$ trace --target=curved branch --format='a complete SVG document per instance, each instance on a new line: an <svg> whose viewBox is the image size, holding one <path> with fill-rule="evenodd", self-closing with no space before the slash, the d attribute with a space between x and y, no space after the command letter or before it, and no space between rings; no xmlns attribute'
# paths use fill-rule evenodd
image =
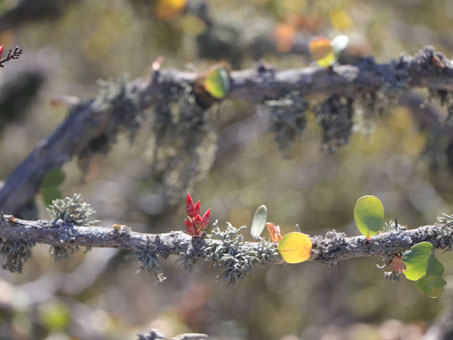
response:
<svg viewBox="0 0 453 340"><path fill-rule="evenodd" d="M105 247L129 250L147 249L155 255L160 255L165 258L170 255L180 255L193 246L193 238L184 232L176 231L159 234L152 234L133 232L129 227L116 225L109 227L93 227L75 226L60 220L53 222L41 220L35 221L24 220L5 215L0 222L0 239L28 241L56 246L66 246ZM451 238L450 231L446 232L446 227L440 224L424 226L409 230L403 227L396 230L383 233L373 236L369 242L362 236L346 237L345 233L338 233L332 230L324 236L310 236L314 246L310 260L333 264L339 261L362 257L370 257L391 256L406 251L414 245L424 241L432 243L435 248L444 249L451 247ZM244 242L239 246L246 252L257 250L261 245L256 242ZM200 249L222 241L209 239L198 239L203 241ZM277 255L270 259L269 263L276 263L281 262L281 256Z"/></svg>
<svg viewBox="0 0 453 340"><path fill-rule="evenodd" d="M76 0L64 0L56 2L51 0L21 0L14 5L14 7L8 9L0 15L0 31L16 29L21 26L30 22L37 21L52 20L57 19L70 4L78 1Z"/></svg>
<svg viewBox="0 0 453 340"><path fill-rule="evenodd" d="M267 99L278 98L292 91L299 91L303 96L317 94L346 96L353 98L362 92L374 92L381 88L387 88L391 91L396 91L402 87L428 87L435 90L453 91L453 63L431 47L424 47L415 57L406 56L397 61L385 64L377 64L370 60L357 66L345 65L326 69L314 67L278 71L261 65L256 69L252 69L232 72L230 92L225 99L235 99L259 102ZM116 98L101 100L96 99L74 106L66 119L49 138L41 142L14 172L9 177L0 192L0 210L9 213L14 213L32 199L38 190L41 179L51 169L62 165L87 146L110 130L117 130L124 120L114 118L109 107L114 106ZM180 88L189 85L193 86L200 74L175 70L154 71L153 77L146 79L138 79L127 84L127 90L137 98L139 103L137 109L144 110L152 106L155 101L172 95L172 88Z"/></svg>

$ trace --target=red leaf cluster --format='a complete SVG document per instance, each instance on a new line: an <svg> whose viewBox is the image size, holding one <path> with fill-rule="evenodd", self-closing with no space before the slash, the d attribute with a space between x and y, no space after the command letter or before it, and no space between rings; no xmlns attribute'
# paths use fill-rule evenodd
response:
<svg viewBox="0 0 453 340"><path fill-rule="evenodd" d="M188 217L185 221L186 230L191 236L196 237L201 236L204 229L206 229L209 224L210 216L211 209L209 209L205 212L203 216L200 215L200 201L196 201L195 205L189 193L186 200L186 210Z"/></svg>

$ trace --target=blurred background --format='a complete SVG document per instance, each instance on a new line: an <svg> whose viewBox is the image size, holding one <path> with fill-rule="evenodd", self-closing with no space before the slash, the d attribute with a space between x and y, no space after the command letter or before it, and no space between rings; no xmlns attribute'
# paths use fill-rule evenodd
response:
<svg viewBox="0 0 453 340"><path fill-rule="evenodd" d="M19 45L25 52L19 60L8 62L0 72L0 178L5 180L42 139L46 138L65 118L69 109L63 105L51 105L52 98L66 94L87 100L98 95L98 79L117 79L128 73L130 79L149 76L150 65L159 56L165 57L162 67L202 72L221 59L236 69L253 68L260 59L277 68L300 68L311 64L306 45L311 37L321 35L331 38L338 34L348 34L351 43L342 63L355 63L371 55L379 62L387 62L403 53L413 54L428 43L451 58L453 50L453 2L448 0L337 1L251 0L247 1L125 0L1 0L0 5L0 42L7 49ZM434 223L436 216L453 211L453 185L450 137L423 123L409 106L394 106L372 121L356 120L350 141L333 153L324 151L321 131L313 115L307 114L307 128L290 146L280 146L265 114L254 103L227 101L212 110L210 123L216 135L209 139L195 165L175 148L173 166L156 167L158 142L154 137L152 113L146 114L132 143L127 134L120 135L108 153L93 155L88 168L82 171L76 159L64 165L65 180L60 189L64 197L80 191L96 211L102 225L127 224L135 231L155 233L184 229L185 197L189 191L222 227L229 220L234 226L249 225L257 205L267 204L269 220L281 226L283 234L293 230L296 223L308 234L322 234L333 229L357 236L352 214L358 196L376 194L384 203L388 221L398 216L398 222L411 228ZM452 253L437 253L445 267L446 291L441 299L429 299L419 293L413 282L384 280L379 259L356 259L331 267L315 263L258 267L247 279L233 287L216 278L216 271L200 263L192 273L186 273L171 259L161 261L167 280L161 284L145 273L138 271L138 263L125 252L97 248L55 265L46 246L37 246L22 275L0 271L0 339L134 339L137 333L146 333L154 326L168 336L190 331L208 333L213 339L326 340L364 340L419 339L451 299ZM42 193L37 195L32 216L49 219ZM429 104L439 117L447 117L447 110L434 102ZM184 180L183 170L195 166L197 170L192 179Z"/></svg>

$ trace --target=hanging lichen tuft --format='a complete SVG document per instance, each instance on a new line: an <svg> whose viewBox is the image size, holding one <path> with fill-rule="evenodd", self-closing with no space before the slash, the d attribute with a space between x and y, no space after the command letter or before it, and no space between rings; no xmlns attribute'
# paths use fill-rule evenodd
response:
<svg viewBox="0 0 453 340"><path fill-rule="evenodd" d="M188 86L169 98L167 95L154 106L154 118L152 130L153 134L150 140L148 157L152 166L151 175L161 190L167 203L172 204L178 201L191 185L205 176L212 166L217 148L217 129L212 120L213 110L206 110L200 107L196 101L196 97L191 93L192 87Z"/></svg>

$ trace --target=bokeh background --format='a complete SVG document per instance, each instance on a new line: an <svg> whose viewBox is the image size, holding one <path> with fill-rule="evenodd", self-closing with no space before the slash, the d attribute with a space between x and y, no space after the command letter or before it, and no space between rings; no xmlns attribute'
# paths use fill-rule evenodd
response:
<svg viewBox="0 0 453 340"><path fill-rule="evenodd" d="M425 1L415 0L371 1L349 0L323 1L297 0L211 0L207 1L161 0L29 0L15 1L1 0L0 5L0 42L10 49L19 44L25 55L0 70L0 178L6 179L41 139L46 138L65 118L68 108L51 105L52 98L68 94L85 100L97 96L99 79L118 79L127 73L131 79L149 76L150 65L159 56L165 57L162 67L203 72L220 59L229 62L234 69L253 68L260 59L277 68L300 68L311 64L306 46L311 36L321 35L331 38L340 33L351 37L345 62L356 62L365 55L384 63L404 53L413 54L429 43L451 58L453 50L453 2L446 0ZM447 289L442 298L434 300L420 294L412 281L385 281L379 259L356 259L332 267L311 263L256 268L248 279L232 287L215 277L220 273L200 263L193 272L186 273L171 259L161 262L167 279L162 285L138 269L138 263L127 253L106 248L75 254L70 260L54 264L45 246L37 246L22 275L0 271L0 339L134 339L137 333L146 333L154 326L168 336L190 331L207 333L214 339L295 340L299 339L364 340L419 339L445 306L451 303L450 288L453 283L450 252L437 254L446 269ZM102 225L128 224L133 230L154 233L183 229L185 196L188 190L222 225L229 220L234 226L249 225L257 205L267 204L270 220L281 226L283 233L294 230L296 222L307 234L322 234L331 229L357 236L352 213L357 198L365 194L377 195L384 203L388 221L398 216L398 222L411 228L432 223L440 213L453 211L453 179L447 137L420 123L408 107L394 106L365 126L359 120L349 143L334 153L323 152L320 129L314 117L308 114L307 128L288 150L280 150L264 114L258 115L254 102L222 102L215 115L218 141L215 157L197 179L168 198L160 179L152 176L152 119L145 117L133 142L123 134L108 153L95 155L84 173L75 159L62 168L67 177L60 189L66 197L78 192L93 206ZM36 197L39 218L49 218L41 194ZM430 102L442 117L447 110Z"/></svg>

